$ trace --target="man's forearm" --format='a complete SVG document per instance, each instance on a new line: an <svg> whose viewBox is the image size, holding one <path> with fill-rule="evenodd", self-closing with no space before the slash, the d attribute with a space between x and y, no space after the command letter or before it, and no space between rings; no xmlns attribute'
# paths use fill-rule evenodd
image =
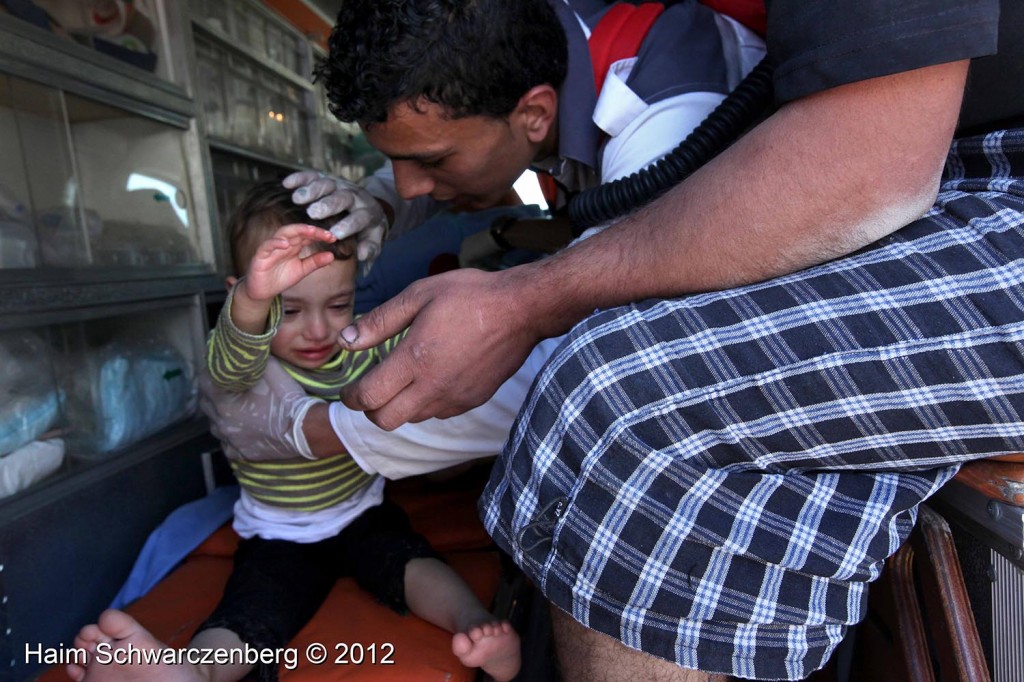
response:
<svg viewBox="0 0 1024 682"><path fill-rule="evenodd" d="M595 309L656 297L670 297L736 286L787 274L852 252L915 220L932 204L959 110L967 66L963 61L847 85L789 103L714 160L650 206L596 236L510 276L529 282L520 300L542 336L561 333Z"/></svg>

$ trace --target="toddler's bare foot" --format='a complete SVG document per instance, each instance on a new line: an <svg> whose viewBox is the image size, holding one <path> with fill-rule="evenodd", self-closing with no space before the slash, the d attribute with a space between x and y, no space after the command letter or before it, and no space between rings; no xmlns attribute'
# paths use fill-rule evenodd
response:
<svg viewBox="0 0 1024 682"><path fill-rule="evenodd" d="M464 633L455 633L452 642L452 651L466 667L480 667L498 682L508 682L518 673L521 664L520 653L520 639L507 621L493 621L474 626Z"/></svg>
<svg viewBox="0 0 1024 682"><path fill-rule="evenodd" d="M75 647L89 651L88 661L85 666L70 664L66 668L69 677L76 682L112 681L119 682L197 682L205 679L193 665L164 665L146 661L145 654L169 648L154 637L133 618L122 611L106 610L99 618L97 623L83 627L74 640ZM128 659L123 666L116 661Z"/></svg>

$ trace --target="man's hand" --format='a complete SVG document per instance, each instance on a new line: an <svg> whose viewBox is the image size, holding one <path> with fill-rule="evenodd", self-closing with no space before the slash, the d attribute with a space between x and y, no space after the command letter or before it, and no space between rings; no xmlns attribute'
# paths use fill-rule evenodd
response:
<svg viewBox="0 0 1024 682"><path fill-rule="evenodd" d="M310 408L325 401L307 396L299 384L271 356L264 377L249 390L244 392L232 392L215 387L205 369L199 375L200 407L210 420L212 434L219 439L226 453L250 461L261 461L291 459L298 457L313 458L302 430L302 422Z"/></svg>
<svg viewBox="0 0 1024 682"><path fill-rule="evenodd" d="M286 189L294 189L291 200L298 205L308 204L307 213L312 219L319 220L334 216L340 216L339 220L328 229L340 240L352 235L358 235L356 253L358 260L362 263L364 274L369 271L373 261L380 253L382 242L387 231L388 221L381 203L362 187L350 182L311 171L291 173L281 182Z"/></svg>
<svg viewBox="0 0 1024 682"><path fill-rule="evenodd" d="M517 370L541 336L531 329L528 307L521 305L521 286L512 270L492 274L474 270L459 270L416 281L396 297L378 307L341 332L340 343L354 350L375 346L409 326L409 333L382 363L342 390L342 400L348 407L366 412L369 419L387 431L407 422L417 422L434 417L444 418L458 415L485 402L509 376Z"/></svg>

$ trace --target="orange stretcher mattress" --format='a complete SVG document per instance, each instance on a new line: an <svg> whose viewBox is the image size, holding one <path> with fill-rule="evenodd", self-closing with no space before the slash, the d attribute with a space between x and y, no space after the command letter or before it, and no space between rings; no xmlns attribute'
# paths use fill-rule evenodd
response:
<svg viewBox="0 0 1024 682"><path fill-rule="evenodd" d="M339 580L318 613L288 646L297 649L298 665L293 669L279 668L281 682L365 681L370 682L467 681L476 680L477 670L463 667L450 650L451 634L412 615L402 616L379 604L350 579ZM408 512L414 528L422 533L472 588L484 604L491 604L501 581L501 559L478 519L476 505L486 471L472 471L444 484L418 479L388 483L389 495ZM184 647L218 601L229 574L238 537L228 524L211 535L174 571L145 596L125 609L160 639L174 648ZM62 668L53 668L39 678L41 682L67 680ZM327 661L314 665L304 653L311 647L317 653L326 653Z"/></svg>

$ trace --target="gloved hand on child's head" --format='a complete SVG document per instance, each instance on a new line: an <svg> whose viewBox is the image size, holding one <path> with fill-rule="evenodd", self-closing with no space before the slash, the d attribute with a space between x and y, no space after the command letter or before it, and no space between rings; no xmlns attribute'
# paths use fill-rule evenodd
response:
<svg viewBox="0 0 1024 682"><path fill-rule="evenodd" d="M297 205L307 205L307 214L316 221L335 216L342 216L329 230L340 240L352 235L357 235L356 255L362 266L363 274L367 273L378 255L388 227L387 219L382 206L367 190L354 183L313 171L301 171L290 174L281 182L286 189L294 189L291 200Z"/></svg>

